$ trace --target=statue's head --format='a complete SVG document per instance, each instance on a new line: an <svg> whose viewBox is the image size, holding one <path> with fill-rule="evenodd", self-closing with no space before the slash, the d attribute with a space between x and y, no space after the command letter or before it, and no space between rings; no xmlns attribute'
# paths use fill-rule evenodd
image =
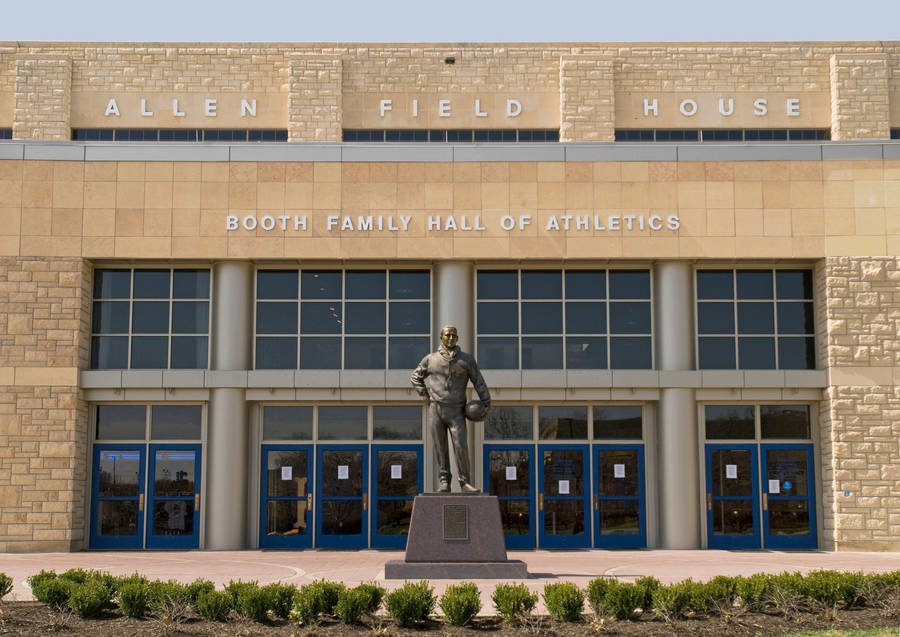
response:
<svg viewBox="0 0 900 637"><path fill-rule="evenodd" d="M446 326L442 328L440 336L442 344L448 349L452 349L457 345L458 339L458 334L456 326Z"/></svg>

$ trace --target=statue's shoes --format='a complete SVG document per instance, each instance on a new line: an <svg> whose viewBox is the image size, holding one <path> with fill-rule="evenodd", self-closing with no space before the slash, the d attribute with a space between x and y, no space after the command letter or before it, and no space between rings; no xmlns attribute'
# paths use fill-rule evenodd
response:
<svg viewBox="0 0 900 637"><path fill-rule="evenodd" d="M448 493L451 491L451 487L449 482L441 482L438 491L440 493Z"/></svg>
<svg viewBox="0 0 900 637"><path fill-rule="evenodd" d="M481 490L467 482L462 482L464 483L460 483L460 490L464 493L480 493Z"/></svg>

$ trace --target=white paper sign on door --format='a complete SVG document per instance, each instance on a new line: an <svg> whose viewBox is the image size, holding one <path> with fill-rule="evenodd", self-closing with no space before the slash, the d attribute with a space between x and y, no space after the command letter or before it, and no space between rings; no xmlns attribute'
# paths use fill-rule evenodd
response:
<svg viewBox="0 0 900 637"><path fill-rule="evenodd" d="M768 492L771 494L776 494L780 493L780 481L776 479L770 479L768 482Z"/></svg>
<svg viewBox="0 0 900 637"><path fill-rule="evenodd" d="M569 484L569 480L559 480L558 487L558 491L560 495L567 495L570 493Z"/></svg>
<svg viewBox="0 0 900 637"><path fill-rule="evenodd" d="M281 480L287 481L292 480L292 466L282 466L281 469Z"/></svg>
<svg viewBox="0 0 900 637"><path fill-rule="evenodd" d="M625 478L625 464L614 464L614 478Z"/></svg>
<svg viewBox="0 0 900 637"><path fill-rule="evenodd" d="M737 464L726 464L726 479L737 479Z"/></svg>
<svg viewBox="0 0 900 637"><path fill-rule="evenodd" d="M505 469L505 476L507 481L513 481L517 480L517 466L506 466Z"/></svg>
<svg viewBox="0 0 900 637"><path fill-rule="evenodd" d="M338 465L337 469L338 479L343 480L349 479L349 465Z"/></svg>
<svg viewBox="0 0 900 637"><path fill-rule="evenodd" d="M391 465L391 479L402 479L402 465Z"/></svg>

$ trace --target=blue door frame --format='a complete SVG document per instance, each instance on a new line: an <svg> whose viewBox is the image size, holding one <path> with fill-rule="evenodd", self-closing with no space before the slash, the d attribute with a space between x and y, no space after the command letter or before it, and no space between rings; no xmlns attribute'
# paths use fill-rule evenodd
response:
<svg viewBox="0 0 900 637"><path fill-rule="evenodd" d="M408 525L415 496L423 492L423 444L373 444L371 466L371 508L372 547L386 549L405 549L408 537ZM415 463L411 466L403 461L410 455L402 452L414 452ZM414 484L407 477L408 472L414 472L415 478ZM395 481L399 486L395 489L390 488ZM388 485L388 489L382 488L382 484ZM381 462L383 452L385 463ZM407 531L402 531L403 525Z"/></svg>
<svg viewBox="0 0 900 637"><path fill-rule="evenodd" d="M312 547L313 534L311 508L313 489L312 481L314 458L312 445L261 445L260 512L259 545L265 549L306 549ZM269 468L269 452L299 455L295 459L287 455L275 467ZM306 472L299 471L297 465L302 453L306 454ZM272 486L270 493L270 480L278 482ZM290 460L295 460L290 465L286 462Z"/></svg>
<svg viewBox="0 0 900 637"><path fill-rule="evenodd" d="M538 445L536 460L538 468L538 539L540 548L555 549L589 548L591 544L588 514L589 505L588 500L590 490L588 445L584 444ZM576 458L580 455L581 470L569 460L562 459L552 462L549 466L545 465L544 457L547 452L572 453ZM557 509L563 518L562 522L557 522ZM556 532L562 524L562 532ZM581 494L578 494L579 482Z"/></svg>
<svg viewBox="0 0 900 637"><path fill-rule="evenodd" d="M151 444L149 447L148 468L147 529L146 549L195 549L199 547L199 535L200 517L199 512L202 469L201 462L201 444ZM175 495L165 495L157 493L156 470L158 452L167 453L171 462L193 462L193 485L186 484L182 486L185 490ZM169 480L172 490L178 490L178 482L187 478L178 478L177 471L174 480ZM159 510L159 525L156 524L156 514Z"/></svg>
<svg viewBox="0 0 900 637"><path fill-rule="evenodd" d="M317 445L316 479L315 484L316 548L359 549L368 547L368 512L369 484L368 463L369 445Z"/></svg>
<svg viewBox="0 0 900 637"><path fill-rule="evenodd" d="M814 466L813 468L813 446L809 444L762 444L760 450L764 492L763 519L763 544L766 549L817 549Z"/></svg>
<svg viewBox="0 0 900 637"><path fill-rule="evenodd" d="M760 549L759 481L756 444L707 444L705 451L706 479L707 538L708 549ZM720 484L720 491L731 487L730 480L736 480L734 490L741 484L745 484L747 488L737 493L714 493L713 456L716 452L730 452L739 452L747 459L746 463L726 463L725 467L716 467L715 481ZM716 532L715 527L717 521L720 529L741 528L746 529L746 524L737 524L734 520L740 519L746 521L746 512L749 508L752 513L752 528L749 533L743 532ZM733 464L735 469L727 468Z"/></svg>
<svg viewBox="0 0 900 637"><path fill-rule="evenodd" d="M146 464L145 460L146 444L107 444L94 446L92 471L90 535L89 545L91 549L118 549L133 550L143 548L144 536L144 492ZM126 493L126 495L115 495L115 492L124 490L117 487L117 474L120 470L119 462L130 463L137 462L136 493ZM122 515L118 521L118 526L113 527L117 513ZM101 527L101 519L109 533L103 533ZM101 456L106 470L101 473ZM101 508L108 509L105 515L101 512ZM105 495L99 494L102 487L105 491ZM125 531L121 535L112 533ZM129 466L128 473L133 473Z"/></svg>
<svg viewBox="0 0 900 637"><path fill-rule="evenodd" d="M593 445L592 450L593 457L594 495L593 520L595 532L594 548L646 548L645 490L645 478L643 444L616 444L614 445ZM636 453L637 491L634 495L627 493L630 489L622 489L623 493L604 494L601 489L601 472L604 472L604 483L610 478L609 469L601 461L601 452L609 452L623 451ZM604 505L608 510L621 505L621 513L626 514L635 509L638 513L638 529L631 531L603 533L601 515L605 513ZM612 482L629 479L624 470L617 476L618 469L614 464L612 468Z"/></svg>
<svg viewBox="0 0 900 637"><path fill-rule="evenodd" d="M498 497L501 513L501 518L507 522L507 526L512 526L513 521L517 522L515 526L518 533L504 533L506 549L534 549L536 545L534 505L535 499L534 468L535 444L518 445L486 444L483 448L483 481L485 492ZM515 477L510 473L506 463L495 464L492 470L491 453L496 453L513 452L520 456L521 452L527 453L527 462L525 467L515 466ZM514 483L513 492L517 495L509 495L510 489L506 487L506 483ZM524 523L518 522L522 517L526 518ZM527 486L525 492L522 496L523 486Z"/></svg>

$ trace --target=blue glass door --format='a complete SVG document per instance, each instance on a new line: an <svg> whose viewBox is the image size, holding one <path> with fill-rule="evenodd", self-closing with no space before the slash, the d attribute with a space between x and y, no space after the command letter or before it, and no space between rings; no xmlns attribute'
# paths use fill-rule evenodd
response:
<svg viewBox="0 0 900 637"><path fill-rule="evenodd" d="M817 549L815 504L813 481L813 449L811 444L781 444L777 445L761 444L763 487L763 545L769 549Z"/></svg>
<svg viewBox="0 0 900 637"><path fill-rule="evenodd" d="M534 511L535 493L533 460L535 449L534 445L484 445L484 478L485 492L498 497L501 519L505 537L506 547L510 549L534 549L536 545Z"/></svg>
<svg viewBox="0 0 900 637"><path fill-rule="evenodd" d="M368 446L348 445L318 446L317 454L316 489L316 546L320 548L351 549L365 548L368 544Z"/></svg>
<svg viewBox="0 0 900 637"><path fill-rule="evenodd" d="M760 523L757 457L757 448L755 444L749 445L706 445L706 477L707 535L709 548L724 549L760 549Z"/></svg>
<svg viewBox="0 0 900 637"><path fill-rule="evenodd" d="M167 444L163 445L150 445L149 458L148 513L146 547L150 549L195 549L199 547L199 527L201 459L201 445L180 445Z"/></svg>
<svg viewBox="0 0 900 637"><path fill-rule="evenodd" d="M94 446L92 480L90 549L142 549L144 540L144 513L145 445L110 444Z"/></svg>
<svg viewBox="0 0 900 637"><path fill-rule="evenodd" d="M642 445L595 445L593 449L594 459L594 548L646 548L646 530L644 484L644 461Z"/></svg>
<svg viewBox="0 0 900 637"><path fill-rule="evenodd" d="M312 471L313 465L312 446L262 445L261 457L260 538L259 543L261 548L280 548L303 549L312 547Z"/></svg>
<svg viewBox="0 0 900 637"><path fill-rule="evenodd" d="M590 548L590 536L587 529L588 523L588 445L538 445L538 532L540 548Z"/></svg>
<svg viewBox="0 0 900 637"><path fill-rule="evenodd" d="M383 548L404 549L406 545L414 498L423 491L422 445L384 445L372 446L372 503L371 508L372 548Z"/></svg>

